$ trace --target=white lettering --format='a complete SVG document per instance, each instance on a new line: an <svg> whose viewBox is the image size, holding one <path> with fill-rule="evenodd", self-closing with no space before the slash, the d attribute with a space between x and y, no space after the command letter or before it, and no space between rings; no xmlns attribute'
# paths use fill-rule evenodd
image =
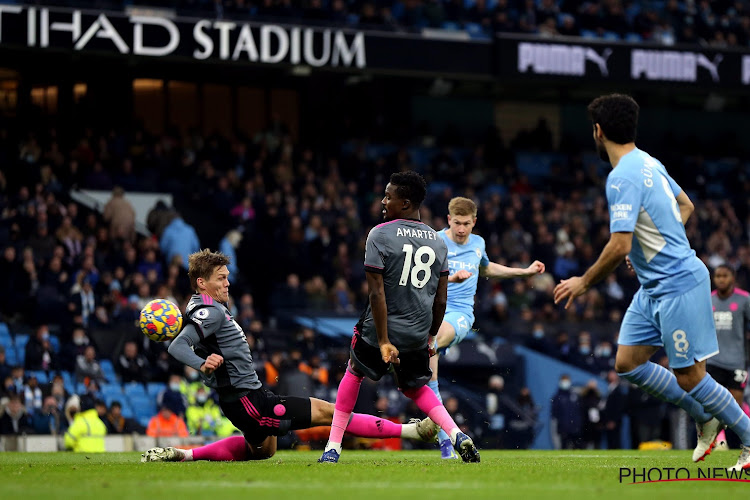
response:
<svg viewBox="0 0 750 500"><path fill-rule="evenodd" d="M258 51L249 25L243 25L240 32L239 37L232 56L232 60L238 60L243 51L247 52L248 59L253 62L258 62Z"/></svg>
<svg viewBox="0 0 750 500"><path fill-rule="evenodd" d="M55 22L50 25L49 20L49 9L44 8L40 12L40 22L41 26L40 33L40 47L49 47L49 30L62 31L66 31L71 33L71 41L77 41L81 35L81 12L76 10L72 14L72 21L69 23ZM92 27L98 23L98 19ZM110 23L109 27L114 31ZM121 47L118 44L118 49ZM116 36L119 38L119 34Z"/></svg>
<svg viewBox="0 0 750 500"><path fill-rule="evenodd" d="M638 79L689 82L697 82L697 68L701 67L708 72L714 82L719 82L720 78L718 68L723 59L723 54L717 54L711 59L701 53L689 52L634 49L631 54L631 78Z"/></svg>
<svg viewBox="0 0 750 500"><path fill-rule="evenodd" d="M322 56L320 58L316 58L314 52L314 30L310 29L306 29L304 35L304 59L310 66L317 67L325 66L330 58L331 46L331 34L330 30L324 30L322 34L323 40Z"/></svg>
<svg viewBox="0 0 750 500"><path fill-rule="evenodd" d="M219 45L219 54L221 59L225 60L229 58L229 32L236 27L236 23L219 21L213 23L213 27L219 30L220 34Z"/></svg>
<svg viewBox="0 0 750 500"><path fill-rule="evenodd" d="M170 20L165 18L145 16L133 16L129 19L135 24L133 34L134 38L133 45L133 53L137 55L156 56L164 56L172 53L178 46L180 42L180 34L176 25ZM148 24L165 28L169 35L169 41L167 45L163 47L148 47L143 44L143 24Z"/></svg>
<svg viewBox="0 0 750 500"><path fill-rule="evenodd" d="M746 85L750 84L750 56L746 55L742 57L742 84Z"/></svg>
<svg viewBox="0 0 750 500"><path fill-rule="evenodd" d="M211 25L210 21L202 20L195 24L193 31L194 40L203 47L202 51L196 49L193 53L193 57L200 60L207 59L212 53L214 49L213 41L210 36L206 34L203 30L209 28Z"/></svg>
<svg viewBox="0 0 750 500"><path fill-rule="evenodd" d="M82 50L93 37L110 39L115 45L121 54L126 54L130 51L127 45L104 14L100 14L97 19L77 42L74 47L75 50ZM79 16L81 12L75 11Z"/></svg>
<svg viewBox="0 0 750 500"><path fill-rule="evenodd" d="M266 25L261 28L261 61L265 63L277 63L282 61L286 56L289 50L289 38L287 32L279 26L275 25ZM271 35L275 35L278 40L279 46L276 54L271 54Z"/></svg>
<svg viewBox="0 0 750 500"><path fill-rule="evenodd" d="M364 33L358 32L353 39L351 45L347 46L346 40L344 35L341 31L335 33L332 58L331 62L333 66L339 66L339 58L343 66L351 66L356 57L356 67L360 68L364 68L366 64Z"/></svg>
<svg viewBox="0 0 750 500"><path fill-rule="evenodd" d="M715 326L717 330L732 330L733 324L733 316L732 312L726 311L715 311L714 314Z"/></svg>
<svg viewBox="0 0 750 500"><path fill-rule="evenodd" d="M299 64L301 59L300 52L300 28L292 28L290 35L290 41L291 49L290 60L291 64Z"/></svg>

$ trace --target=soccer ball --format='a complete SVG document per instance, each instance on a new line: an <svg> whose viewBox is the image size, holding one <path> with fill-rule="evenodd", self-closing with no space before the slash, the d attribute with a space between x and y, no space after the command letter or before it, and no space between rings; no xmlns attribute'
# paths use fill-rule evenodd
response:
<svg viewBox="0 0 750 500"><path fill-rule="evenodd" d="M154 299L144 306L140 313L140 327L143 334L154 341L160 342L172 339L180 332L182 324L182 315L177 305L166 299Z"/></svg>

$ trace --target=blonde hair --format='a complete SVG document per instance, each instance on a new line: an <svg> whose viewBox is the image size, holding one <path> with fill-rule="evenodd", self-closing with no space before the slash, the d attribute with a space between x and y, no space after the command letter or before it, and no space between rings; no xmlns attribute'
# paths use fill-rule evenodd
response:
<svg viewBox="0 0 750 500"><path fill-rule="evenodd" d="M468 216L477 217L477 206L471 199L463 197L456 197L451 199L448 206L449 214L452 216Z"/></svg>
<svg viewBox="0 0 750 500"><path fill-rule="evenodd" d="M194 291L198 292L197 281L198 277L206 280L210 279L216 268L230 264L229 257L219 252L213 252L209 249L204 249L200 251L192 254L188 257L188 273L190 284Z"/></svg>

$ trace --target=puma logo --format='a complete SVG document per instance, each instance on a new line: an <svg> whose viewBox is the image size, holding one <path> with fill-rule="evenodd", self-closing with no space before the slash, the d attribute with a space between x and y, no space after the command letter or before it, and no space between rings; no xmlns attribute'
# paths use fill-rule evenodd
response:
<svg viewBox="0 0 750 500"><path fill-rule="evenodd" d="M696 64L702 67L708 71L711 75L713 82L719 82L720 78L718 72L718 65L722 62L723 58L723 54L718 54L714 57L713 61L709 60L706 56L702 54L698 54L696 60Z"/></svg>
<svg viewBox="0 0 750 500"><path fill-rule="evenodd" d="M591 48L587 48L585 54L586 60L590 61L597 65L603 77L604 76L608 76L607 59L612 55L612 49L608 48L603 51L601 55Z"/></svg>

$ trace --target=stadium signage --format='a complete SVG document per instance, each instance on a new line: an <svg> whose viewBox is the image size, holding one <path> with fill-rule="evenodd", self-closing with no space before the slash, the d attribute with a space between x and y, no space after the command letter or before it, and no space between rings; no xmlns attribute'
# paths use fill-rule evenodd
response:
<svg viewBox="0 0 750 500"><path fill-rule="evenodd" d="M534 80L538 81L601 82L607 81L619 84L639 83L648 84L675 83L687 85L700 85L705 87L750 85L750 53L729 49L718 51L710 49L704 50L693 47L666 47L655 45L643 45L613 41L594 40L565 37L541 40L534 37L500 34L496 38L496 75L502 79Z"/></svg>
<svg viewBox="0 0 750 500"><path fill-rule="evenodd" d="M570 45L543 43L531 43L523 42L518 44L518 71L523 73L529 71L537 74L585 76L587 71L586 63L591 62L597 67L601 76L607 77L609 73L607 65L607 61L612 52L610 48L599 51L592 48L579 45Z"/></svg>
<svg viewBox="0 0 750 500"><path fill-rule="evenodd" d="M271 64L286 63L296 65L366 68L367 63L365 34L361 32L346 32L342 30L293 27L270 24L259 25L221 20L174 20L163 17L84 11L0 5L0 44L21 43L30 48L65 48L77 51L95 50L154 57L161 57L173 55L188 56L198 60L215 59Z"/></svg>

